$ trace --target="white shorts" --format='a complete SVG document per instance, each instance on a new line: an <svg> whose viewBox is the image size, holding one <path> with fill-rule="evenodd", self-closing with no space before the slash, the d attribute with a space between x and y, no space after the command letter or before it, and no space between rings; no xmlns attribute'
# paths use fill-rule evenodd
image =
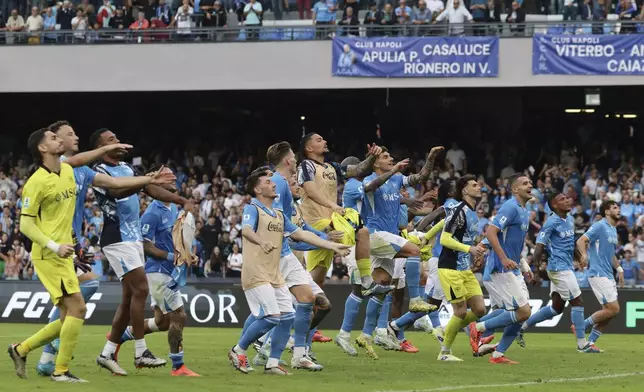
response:
<svg viewBox="0 0 644 392"><path fill-rule="evenodd" d="M152 307L158 307L162 312L164 314L170 313L179 309L183 306L183 301L182 299L179 285L169 275L161 273L148 273L147 277L151 299L151 303Z"/></svg>
<svg viewBox="0 0 644 392"><path fill-rule="evenodd" d="M483 281L483 285L485 288L489 296L490 308L498 308L503 309L503 303L501 299L501 296L491 281Z"/></svg>
<svg viewBox="0 0 644 392"><path fill-rule="evenodd" d="M402 289L406 287L406 282L405 280L406 276L405 272L406 260L405 258L395 258L394 261L394 270L392 275L392 279L398 279L398 282L395 289Z"/></svg>
<svg viewBox="0 0 644 392"><path fill-rule="evenodd" d="M279 264L280 272L285 281L287 287L289 288L300 285L308 285L311 277L309 273L304 268L297 258L293 253L289 253L289 254L281 258Z"/></svg>
<svg viewBox="0 0 644 392"><path fill-rule="evenodd" d="M589 277L589 283L597 299L601 305L605 305L609 303L616 302L618 299L618 294L615 280L607 277Z"/></svg>
<svg viewBox="0 0 644 392"><path fill-rule="evenodd" d="M491 286L490 301L495 303L500 308L508 310L515 310L529 304L529 295L525 281L522 275L516 275L511 272L506 272L502 273L495 273L491 274L491 282L486 282L491 284L485 285L487 290ZM494 293L494 301L492 301L492 290Z"/></svg>
<svg viewBox="0 0 644 392"><path fill-rule="evenodd" d="M565 271L548 271L548 275L551 281L550 288L551 297L553 292L555 292L559 294L564 301L569 301L578 297L581 295L581 290L579 286L575 274L570 270Z"/></svg>
<svg viewBox="0 0 644 392"><path fill-rule="evenodd" d="M279 315L282 313L293 313L293 304L290 293L286 285L276 288L269 284L264 284L244 291L245 296L249 305L250 310L253 316L260 318L269 315Z"/></svg>
<svg viewBox="0 0 644 392"><path fill-rule="evenodd" d="M131 271L144 266L144 252L142 242L120 242L102 247L102 251L116 275L121 281L124 275Z"/></svg>
<svg viewBox="0 0 644 392"><path fill-rule="evenodd" d="M445 296L439 279L438 272L438 257L431 257L428 262L428 275L427 282L425 288L425 292L432 298L438 300L444 300Z"/></svg>
<svg viewBox="0 0 644 392"><path fill-rule="evenodd" d="M406 245L408 241L402 237L385 231L377 231L370 234L370 253L372 257L380 258L393 259L399 253L400 249Z"/></svg>

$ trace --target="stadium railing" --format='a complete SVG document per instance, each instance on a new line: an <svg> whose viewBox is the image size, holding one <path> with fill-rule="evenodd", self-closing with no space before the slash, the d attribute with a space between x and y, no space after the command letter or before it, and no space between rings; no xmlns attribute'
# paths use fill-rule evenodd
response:
<svg viewBox="0 0 644 392"><path fill-rule="evenodd" d="M405 25L383 26L379 25L335 26L317 26L309 25L283 26L275 25L251 27L245 26L230 28L192 28L188 30L170 29L150 29L142 31L102 29L97 31L89 30L81 32L70 30L58 30L34 33L0 31L0 45L34 45L103 44L117 43L124 44L207 42L234 42L327 40L335 36L381 37L458 36L497 36L503 38L522 38L543 34L587 35L592 34L644 34L644 22L625 22L609 20L600 22L576 21L530 21L523 23L480 23L452 24L442 23L430 25Z"/></svg>

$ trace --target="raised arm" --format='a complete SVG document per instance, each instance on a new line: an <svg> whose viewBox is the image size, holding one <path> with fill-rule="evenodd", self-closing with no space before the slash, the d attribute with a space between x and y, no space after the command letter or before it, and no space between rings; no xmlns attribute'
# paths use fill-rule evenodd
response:
<svg viewBox="0 0 644 392"><path fill-rule="evenodd" d="M423 167L419 173L411 175L407 177L408 183L412 187L420 183L428 180L433 170L434 162L436 158L444 149L442 146L432 147L427 157L426 161Z"/></svg>
<svg viewBox="0 0 644 392"><path fill-rule="evenodd" d="M127 150L133 148L133 146L128 144L114 144L101 147L97 149L80 153L70 157L66 157L64 161L62 161L66 163L73 167L76 167L88 165L96 161L100 160L102 156L109 152L116 150Z"/></svg>
<svg viewBox="0 0 644 392"><path fill-rule="evenodd" d="M365 185L364 190L365 193L369 193L373 192L381 186L395 174L399 173L407 167L409 163L409 159L404 159L396 164L391 170L378 176Z"/></svg>
<svg viewBox="0 0 644 392"><path fill-rule="evenodd" d="M416 230L420 231L424 231L429 225L439 219L443 219L445 216L445 210L443 206L441 206L424 217L416 226Z"/></svg>
<svg viewBox="0 0 644 392"><path fill-rule="evenodd" d="M305 242L316 247L333 251L345 257L349 252L350 246L342 244L330 242L331 241L324 240L313 233L308 231L302 230L297 230L291 234L290 238L297 241Z"/></svg>
<svg viewBox="0 0 644 392"><path fill-rule="evenodd" d="M358 178L363 178L370 174L372 171L373 164L378 156L382 153L382 148L374 144L372 145L367 145L369 152L367 158L358 164L356 165L349 165L346 170L346 177L349 178L357 177Z"/></svg>

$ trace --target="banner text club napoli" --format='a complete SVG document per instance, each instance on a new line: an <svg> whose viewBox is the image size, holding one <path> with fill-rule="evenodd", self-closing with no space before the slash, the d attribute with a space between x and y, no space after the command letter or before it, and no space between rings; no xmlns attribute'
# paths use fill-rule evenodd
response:
<svg viewBox="0 0 644 392"><path fill-rule="evenodd" d="M532 71L534 75L550 74L559 75L644 75L644 35L639 34L625 35L567 35L538 35L533 37Z"/></svg>
<svg viewBox="0 0 644 392"><path fill-rule="evenodd" d="M335 37L332 44L332 75L343 77L394 77L398 78L421 77L498 77L499 57L499 48L498 37L423 37L413 38L397 37L357 38Z"/></svg>

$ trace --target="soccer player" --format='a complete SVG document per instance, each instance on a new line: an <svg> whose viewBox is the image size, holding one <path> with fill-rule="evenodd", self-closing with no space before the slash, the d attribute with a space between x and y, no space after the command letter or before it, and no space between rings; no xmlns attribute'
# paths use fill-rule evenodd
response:
<svg viewBox="0 0 644 392"><path fill-rule="evenodd" d="M373 280L381 284L390 284L394 270L394 258L407 258L407 265L406 272L410 295L409 310L413 312L428 312L436 308L422 300L420 293L420 248L416 245L398 235L399 231L400 190L404 186L414 186L427 180L432 171L435 158L442 151L444 147L434 147L428 155L425 164L419 173L406 176L399 173L408 165L408 160L401 161L394 165L394 160L386 149L377 157L373 165L373 173L364 179L363 183L365 196L363 208L366 225L370 233L370 249ZM365 349L368 356L377 359L378 357L371 345L372 335L382 307L384 298L372 297L368 303L365 323L362 333L355 341L358 346ZM396 346L400 345L396 337L397 329L390 324L388 334ZM411 276L417 273L416 285Z"/></svg>
<svg viewBox="0 0 644 392"><path fill-rule="evenodd" d="M454 181L446 181L438 188L438 203L439 207L420 221L417 226L417 230L424 231L430 223L439 220L426 233L421 247L435 238L432 250L432 256L428 262L428 277L425 292L429 303L438 307L440 307L445 299L438 274L438 261L443 248L440 243L440 239L444 226L445 220L443 219L459 202L454 198L455 192ZM417 321L429 318L432 327L424 326L422 321L417 325L433 335L437 339L441 345L444 343L444 332L439 319L439 309L430 313L427 318L422 318Z"/></svg>
<svg viewBox="0 0 644 392"><path fill-rule="evenodd" d="M104 214L104 225L100 240L102 251L122 284L123 292L122 302L116 312L108 339L102 352L96 359L97 364L115 374L124 376L128 373L117 363L117 355L122 336L131 320L135 343L135 368L153 368L164 366L167 360L155 357L147 348L145 337L145 326L144 311L149 289L144 267L144 254L139 213L140 208L138 194L142 187L135 187L117 190L93 186L97 200ZM135 173L135 169L120 159L124 156L122 151L117 150L104 155L101 161L94 166L94 171L114 177L132 177ZM186 210L193 210L194 206L191 202L157 185L151 184L142 189L156 200L183 205ZM99 129L90 136L90 144L94 149L104 146L119 143L118 137L108 129Z"/></svg>
<svg viewBox="0 0 644 392"><path fill-rule="evenodd" d="M361 305L365 296L380 295L385 294L394 288L390 285L381 285L374 282L371 276L371 262L369 256L369 231L362 226L356 233L356 244L349 256L343 260L348 268L349 279L352 285L352 291L345 302L344 316L342 326L334 342L346 353L352 357L358 354L350 339L350 334ZM343 208L354 210L361 214L364 194L362 182L363 178L352 177L345 184L342 197ZM360 160L356 157L348 157L340 163L343 168L359 164Z"/></svg>
<svg viewBox="0 0 644 392"><path fill-rule="evenodd" d="M469 265L472 256L476 263L482 256L485 250L484 246L480 244L475 246L474 241L478 231L478 218L474 209L476 202L481 196L481 188L473 175L466 175L457 180L455 187L455 198L460 202L450 212L445 220L444 229L440 238L440 243L443 247L438 262L438 276L446 298L453 306L453 315L445 329L445 339L444 344L438 356L438 361L463 361L452 354L451 349L458 331L484 315L486 310L481 288Z"/></svg>
<svg viewBox="0 0 644 392"><path fill-rule="evenodd" d="M291 364L293 369L305 369L313 371L322 370L322 366L316 363L305 355L306 351L307 336L312 322L317 325L330 311L331 305L321 289L313 280L310 274L306 271L289 246L288 241L282 241L280 264L280 271L289 290L297 300L294 323L294 346ZM297 171L297 161L289 143L284 141L270 146L267 151L267 161L276 168L271 179L275 185L277 196L274 201L273 208L282 212L285 217L290 220L295 214L293 207L293 196L289 182ZM311 232L323 239L327 239L327 235L307 225L303 225L303 229ZM314 305L317 310L312 318ZM341 237L343 233L333 232Z"/></svg>
<svg viewBox="0 0 644 392"><path fill-rule="evenodd" d="M618 271L620 287L624 287L624 272L615 255L618 239L615 227L621 215L620 206L612 200L603 202L600 208L603 219L593 224L587 232L578 239L576 244L580 257L580 265L589 265L589 283L598 301L602 305L602 309L594 313L585 320L585 328L592 328L588 341L596 349L591 352L603 352L594 346L596 342L601 336L603 329L620 311L616 284L613 273L613 267Z"/></svg>
<svg viewBox="0 0 644 392"><path fill-rule="evenodd" d="M296 241L303 241L315 246L336 252L343 256L347 255L349 246L323 240L312 233L301 230L291 222L291 217L285 217L281 211L271 208L277 195L275 183L271 179L272 174L268 168L263 167L252 171L247 180L247 191L254 197L251 203L244 208L242 233L243 249L242 285L253 316L246 319L240 340L227 354L232 366L236 369L245 374L253 370L249 365L246 352L250 344L275 327L272 336L271 354L266 364L264 372L268 374L281 375L289 375L279 364L279 359L288 339L294 317L291 297L280 271L280 260L283 237L289 237Z"/></svg>
<svg viewBox="0 0 644 392"><path fill-rule="evenodd" d="M565 307L566 301L570 301L571 309L571 319L575 328L578 352L593 353L598 352L597 348L587 342L585 336L585 330L584 309L579 286L573 271L573 261L575 249L574 230L574 219L569 213L572 207L572 200L561 192L552 196L548 202L550 208L553 212L548 218L538 235L534 255L534 260L541 260L544 252L547 248L548 259L547 272L551 282L550 291L553 305L544 307L532 315L522 326L517 339L519 344L524 348L525 344L523 334L527 329L541 322L552 318L562 313Z"/></svg>
<svg viewBox="0 0 644 392"><path fill-rule="evenodd" d="M302 196L301 207L305 221L317 230L324 231L329 225L333 211L344 216L344 208L337 205L338 183L344 178L363 178L371 172L373 163L382 150L377 146L368 146L369 153L366 159L356 165L348 165L344 171L338 163L325 163L324 154L329 152L327 143L318 133L308 133L300 140L300 153L303 160L298 169L298 181L304 191ZM324 286L327 272L331 265L333 257L333 253L323 249L308 252L306 257L307 269L312 275L314 280L320 287ZM363 262L359 258L358 263Z"/></svg>
<svg viewBox="0 0 644 392"><path fill-rule="evenodd" d="M169 356L172 362L171 376L187 376L194 377L199 375L186 367L183 360L184 356L183 347L183 330L185 325L186 317L180 290L180 283L174 278L175 266L175 250L172 232L179 213L175 204L155 200L147 208L141 218L141 230L144 241L143 245L146 256L145 271L150 287L150 293L155 314L153 319L146 319L147 328L151 331L168 331L167 335L170 352ZM129 339L133 338L131 328L127 328L125 334ZM176 191L174 184L170 190Z"/></svg>
<svg viewBox="0 0 644 392"><path fill-rule="evenodd" d="M62 140L54 133L46 129L40 129L29 135L28 147L39 167L25 184L22 195L22 207L20 223L20 231L33 242L31 254L35 270L39 279L49 293L55 306L60 308L61 317L47 325L31 337L18 344L8 346L8 352L15 365L16 374L22 378L26 378L26 357L29 352L60 337L60 345L54 371L49 379L58 382L87 382L69 372L69 365L84 321L86 306L81 293L72 257L74 250L72 235L72 227L77 191L73 170L70 165L60 162L60 157L64 152Z"/></svg>
<svg viewBox="0 0 644 392"><path fill-rule="evenodd" d="M94 185L106 188L114 189L145 186L149 184L160 184L164 182L173 182L173 177L163 176L159 173L154 176L142 176L130 178L116 178L95 172L86 165L99 159L103 155L112 151L123 151L132 147L126 144L114 144L102 147L98 149L78 154L78 138L70 124L65 121L57 121L47 128L54 133L62 140L64 152L60 159L74 168L74 176L77 188L76 202L72 226L76 240L82 237L83 214L86 195L90 185ZM75 264L81 292L83 299L87 303L94 293L98 290L99 284L97 277L83 261L79 260ZM44 346L42 355L37 365L36 370L39 375L49 376L53 373L55 356L60 341L56 340ZM49 319L50 323L60 318L60 311L57 307ZM91 255L80 255L80 244L75 245L79 258L91 256Z"/></svg>
<svg viewBox="0 0 644 392"><path fill-rule="evenodd" d="M481 318L478 323L470 325L470 342L474 355L478 354L481 337L481 333L487 330L492 331L499 328L505 328L502 339L488 362L498 364L519 364L505 357L505 353L518 335L523 322L529 318L531 313L527 288L521 270L527 269L519 266L526 236L529 226L529 213L525 206L527 202L531 199L532 183L529 177L522 173L516 173L509 177L509 183L513 197L504 203L486 230L486 238L493 251L488 258L485 268L485 275L489 276L489 285L495 294L495 303L504 309L504 312L495 312Z"/></svg>

